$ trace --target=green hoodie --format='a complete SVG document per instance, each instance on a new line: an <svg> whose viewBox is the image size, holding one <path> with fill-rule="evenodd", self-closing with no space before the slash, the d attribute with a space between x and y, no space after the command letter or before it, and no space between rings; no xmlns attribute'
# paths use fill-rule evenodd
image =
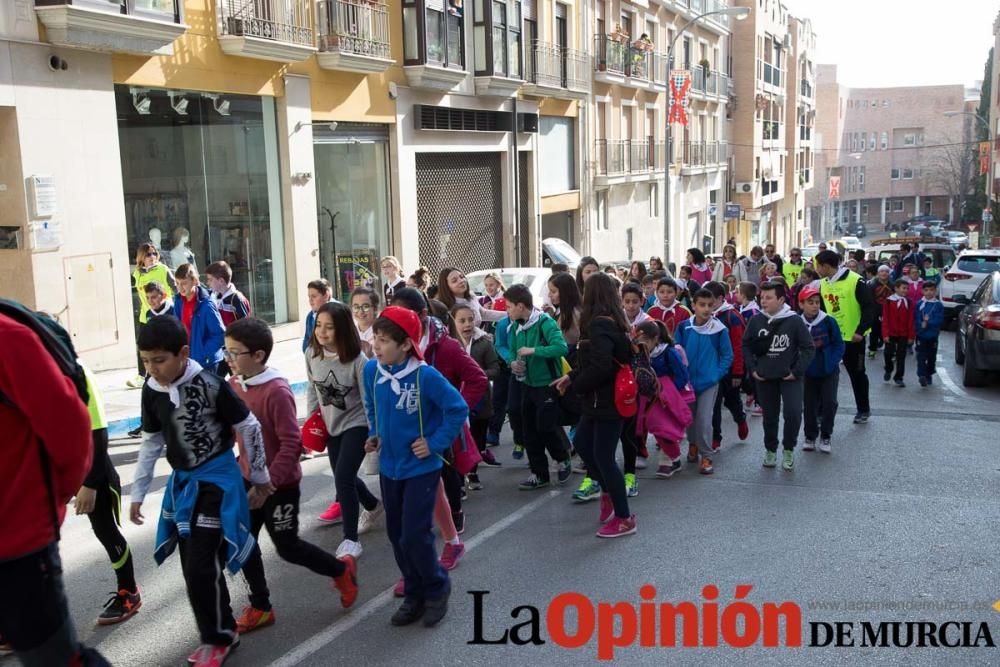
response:
<svg viewBox="0 0 1000 667"><path fill-rule="evenodd" d="M548 315L536 309L524 324L515 323L512 330L510 348L516 359L516 351L524 347L534 348L535 354L523 358L527 367L524 383L532 387L545 387L561 375L561 360L568 352L568 348L558 324Z"/></svg>

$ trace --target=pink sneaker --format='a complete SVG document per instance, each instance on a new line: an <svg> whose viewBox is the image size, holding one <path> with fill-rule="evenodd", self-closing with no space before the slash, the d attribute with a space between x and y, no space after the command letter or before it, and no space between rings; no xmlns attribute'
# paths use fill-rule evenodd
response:
<svg viewBox="0 0 1000 667"><path fill-rule="evenodd" d="M599 520L601 524L606 524L614 515L613 503L609 493L602 493L600 497L600 501Z"/></svg>
<svg viewBox="0 0 1000 667"><path fill-rule="evenodd" d="M615 538L630 535L636 533L636 519L634 514L629 518L625 519L615 516L596 533L596 536L600 538Z"/></svg>
<svg viewBox="0 0 1000 667"><path fill-rule="evenodd" d="M194 663L195 667L221 667L228 657L239 645L239 640L237 635L237 639L231 644L226 646L212 645L203 645L190 657L195 658Z"/></svg>
<svg viewBox="0 0 1000 667"><path fill-rule="evenodd" d="M405 596L405 580L402 576L400 578L393 588L393 593L394 597L401 598Z"/></svg>
<svg viewBox="0 0 1000 667"><path fill-rule="evenodd" d="M342 523L343 520L340 502L334 501L328 508L328 509L321 513L318 518L321 522L329 524L335 524Z"/></svg>
<svg viewBox="0 0 1000 667"><path fill-rule="evenodd" d="M442 555L439 562L444 569L449 571L456 568L460 559L464 555L465 547L462 543L457 544L445 543Z"/></svg>

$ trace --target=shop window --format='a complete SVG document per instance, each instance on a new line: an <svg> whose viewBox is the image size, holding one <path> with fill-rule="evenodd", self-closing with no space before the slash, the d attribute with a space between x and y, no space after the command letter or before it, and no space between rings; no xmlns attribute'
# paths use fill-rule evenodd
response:
<svg viewBox="0 0 1000 667"><path fill-rule="evenodd" d="M539 154L545 156L546 166L540 173L540 195L546 195L576 190L575 139L574 118L539 116Z"/></svg>
<svg viewBox="0 0 1000 667"><path fill-rule="evenodd" d="M404 52L404 61L406 65L415 65L428 64L459 69L465 68L464 36L464 13L462 0L403 0Z"/></svg>
<svg viewBox="0 0 1000 667"><path fill-rule="evenodd" d="M282 210L275 101L268 97L115 87L129 251L131 257L140 244L151 241L159 248L164 262L171 270L188 261L202 269L213 261L225 260L233 269L233 283L249 297L254 315L274 324L288 320Z"/></svg>

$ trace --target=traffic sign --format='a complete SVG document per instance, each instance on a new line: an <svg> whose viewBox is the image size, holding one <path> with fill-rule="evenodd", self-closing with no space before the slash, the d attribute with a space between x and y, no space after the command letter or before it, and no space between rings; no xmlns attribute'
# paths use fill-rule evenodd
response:
<svg viewBox="0 0 1000 667"><path fill-rule="evenodd" d="M988 223L992 222L993 218L992 214L989 209L984 209L982 215L982 220L984 223Z"/></svg>

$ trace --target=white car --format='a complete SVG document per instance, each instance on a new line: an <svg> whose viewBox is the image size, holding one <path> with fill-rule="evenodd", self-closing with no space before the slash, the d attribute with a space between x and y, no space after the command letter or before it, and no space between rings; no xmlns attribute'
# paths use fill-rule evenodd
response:
<svg viewBox="0 0 1000 667"><path fill-rule="evenodd" d="M843 236L840 241L845 245L847 250L850 252L863 248L861 241L855 236Z"/></svg>
<svg viewBox="0 0 1000 667"><path fill-rule="evenodd" d="M956 248L961 245L968 245L969 241L968 235L964 232L957 230L948 230L943 232L943 237L947 239L949 244L954 248Z"/></svg>
<svg viewBox="0 0 1000 667"><path fill-rule="evenodd" d="M964 250L945 272L940 287L940 297L945 308L945 320L949 321L956 317L964 306L956 302L955 298L960 296L969 298L987 276L1000 269L1000 250L992 249Z"/></svg>
<svg viewBox="0 0 1000 667"><path fill-rule="evenodd" d="M505 268L475 271L466 275L470 289L477 297L485 294L484 283L486 276L490 274L497 274L501 279L506 287L516 284L523 284L527 286L532 294L534 306L539 307L548 302L548 281L552 274L551 269L544 267L523 267L519 268Z"/></svg>

